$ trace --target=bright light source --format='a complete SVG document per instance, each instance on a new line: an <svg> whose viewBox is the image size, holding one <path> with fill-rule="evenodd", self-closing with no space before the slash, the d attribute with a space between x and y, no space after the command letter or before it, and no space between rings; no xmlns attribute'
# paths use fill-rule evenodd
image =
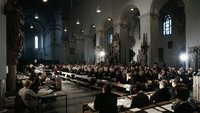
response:
<svg viewBox="0 0 200 113"><path fill-rule="evenodd" d="M97 13L101 13L101 10L99 6L98 6L96 10Z"/></svg>
<svg viewBox="0 0 200 113"><path fill-rule="evenodd" d="M37 14L35 15L35 19L38 19L39 18Z"/></svg>
<svg viewBox="0 0 200 113"><path fill-rule="evenodd" d="M134 8L129 9L132 11L134 11Z"/></svg>
<svg viewBox="0 0 200 113"><path fill-rule="evenodd" d="M31 24L30 28L33 29L33 26Z"/></svg>
<svg viewBox="0 0 200 113"><path fill-rule="evenodd" d="M111 21L111 18L108 18L108 21Z"/></svg>
<svg viewBox="0 0 200 113"><path fill-rule="evenodd" d="M47 0L43 0L43 2L47 2Z"/></svg>
<svg viewBox="0 0 200 113"><path fill-rule="evenodd" d="M78 21L77 19L76 24L79 25L80 23L79 19Z"/></svg>
<svg viewBox="0 0 200 113"><path fill-rule="evenodd" d="M105 52L103 51L101 51L100 54L101 57L104 57L105 56Z"/></svg>
<svg viewBox="0 0 200 113"><path fill-rule="evenodd" d="M67 32L67 29L65 27L64 32Z"/></svg>
<svg viewBox="0 0 200 113"><path fill-rule="evenodd" d="M188 55L186 53L182 53L182 55L181 53L179 57L180 59L180 60L184 62L188 60Z"/></svg>
<svg viewBox="0 0 200 113"><path fill-rule="evenodd" d="M81 30L82 33L84 33L84 30Z"/></svg>
<svg viewBox="0 0 200 113"><path fill-rule="evenodd" d="M91 27L95 28L97 26L94 25Z"/></svg>

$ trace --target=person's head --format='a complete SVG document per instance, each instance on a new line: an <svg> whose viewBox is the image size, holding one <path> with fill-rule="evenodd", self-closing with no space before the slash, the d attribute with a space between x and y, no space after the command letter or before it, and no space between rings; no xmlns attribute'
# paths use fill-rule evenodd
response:
<svg viewBox="0 0 200 113"><path fill-rule="evenodd" d="M31 81L30 80L26 80L24 83L24 87L29 88L31 85Z"/></svg>
<svg viewBox="0 0 200 113"><path fill-rule="evenodd" d="M177 86L178 82L178 79L175 79L171 80L171 84L173 88L174 87Z"/></svg>
<svg viewBox="0 0 200 113"><path fill-rule="evenodd" d="M182 88L178 88L177 91L177 97L178 99L183 101L187 101L190 95L190 93L188 89L184 87L180 87Z"/></svg>
<svg viewBox="0 0 200 113"><path fill-rule="evenodd" d="M159 88L162 89L162 88L166 88L168 84L168 81L164 80L161 80L159 84Z"/></svg>
<svg viewBox="0 0 200 113"><path fill-rule="evenodd" d="M105 93L111 93L111 90L112 88L110 84L105 84L102 89L102 92Z"/></svg>

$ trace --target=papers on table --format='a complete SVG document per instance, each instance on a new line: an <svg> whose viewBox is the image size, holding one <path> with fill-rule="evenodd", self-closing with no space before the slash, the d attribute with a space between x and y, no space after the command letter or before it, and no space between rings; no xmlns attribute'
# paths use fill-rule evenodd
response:
<svg viewBox="0 0 200 113"><path fill-rule="evenodd" d="M131 109L130 110L130 111L135 112L142 110L138 108L133 108Z"/></svg>
<svg viewBox="0 0 200 113"><path fill-rule="evenodd" d="M117 102L117 106L124 106L126 108L130 108L132 101L132 100L127 97L126 98L118 99Z"/></svg>
<svg viewBox="0 0 200 113"><path fill-rule="evenodd" d="M40 89L38 92L39 95L44 95L49 94L54 91L51 89Z"/></svg>
<svg viewBox="0 0 200 113"><path fill-rule="evenodd" d="M124 84L124 88L126 88L126 91L130 91L130 90L132 86L133 85L128 84Z"/></svg>
<svg viewBox="0 0 200 113"><path fill-rule="evenodd" d="M144 110L148 113L162 113L162 112L155 109L155 108L152 108Z"/></svg>
<svg viewBox="0 0 200 113"><path fill-rule="evenodd" d="M155 107L155 109L156 109L163 112L166 111L166 110L160 107Z"/></svg>
<svg viewBox="0 0 200 113"><path fill-rule="evenodd" d="M172 104L173 103L161 106L162 107L172 112L173 112L175 111L171 108Z"/></svg>
<svg viewBox="0 0 200 113"><path fill-rule="evenodd" d="M92 109L94 109L94 103L92 102L93 103L88 103L88 106Z"/></svg>

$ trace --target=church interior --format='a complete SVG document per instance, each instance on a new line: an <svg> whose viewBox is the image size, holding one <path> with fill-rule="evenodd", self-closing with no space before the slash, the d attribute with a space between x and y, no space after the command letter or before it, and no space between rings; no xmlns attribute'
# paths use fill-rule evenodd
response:
<svg viewBox="0 0 200 113"><path fill-rule="evenodd" d="M200 93L199 89L200 85L200 30L200 1L198 0L1 0L0 3L1 10L0 15L0 82L0 113L95 113L184 113L178 109L181 107L176 104L189 103L185 109L185 113L200 113ZM98 103L98 99L104 91L110 85L110 92L113 96L108 98L104 103L103 99ZM134 100L141 92L148 97L149 104L141 106L143 100L139 100L139 104ZM113 97L116 97L116 112L108 105L114 102ZM164 88L169 92L169 97L165 99L166 93L161 94ZM185 101L182 97L187 95L187 90L190 93ZM26 96L29 92L30 99ZM32 107L35 101L36 105ZM96 105L103 103L105 105ZM191 106L192 112L189 111ZM104 111L109 109L112 111Z"/></svg>

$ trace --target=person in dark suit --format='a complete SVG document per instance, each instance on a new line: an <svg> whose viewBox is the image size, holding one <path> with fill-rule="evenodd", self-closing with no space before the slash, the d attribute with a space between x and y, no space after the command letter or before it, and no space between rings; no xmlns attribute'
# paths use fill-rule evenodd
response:
<svg viewBox="0 0 200 113"><path fill-rule="evenodd" d="M113 94L111 92L111 85L109 84L105 84L107 85L104 85L102 89L102 93L96 96L94 103L94 109L97 111L99 111L99 113L118 113L117 106L117 97Z"/></svg>
<svg viewBox="0 0 200 113"><path fill-rule="evenodd" d="M144 87L143 84L139 83L136 84L135 92L137 93L136 96L135 95L132 99L131 108L135 108L135 107L139 108L144 107L150 104L150 101L148 97L143 91Z"/></svg>
<svg viewBox="0 0 200 113"><path fill-rule="evenodd" d="M168 88L167 89L168 82L165 80L161 80L159 84L159 90L156 91L150 98L150 99L152 103L156 103L164 101L169 101L171 97L171 95Z"/></svg>
<svg viewBox="0 0 200 113"><path fill-rule="evenodd" d="M193 107L192 107L191 103L189 103L188 99L190 95L190 93L188 89L183 87L182 88L178 88L177 91L177 96L178 100L172 105L172 109L174 109L174 113L193 113L194 111Z"/></svg>

